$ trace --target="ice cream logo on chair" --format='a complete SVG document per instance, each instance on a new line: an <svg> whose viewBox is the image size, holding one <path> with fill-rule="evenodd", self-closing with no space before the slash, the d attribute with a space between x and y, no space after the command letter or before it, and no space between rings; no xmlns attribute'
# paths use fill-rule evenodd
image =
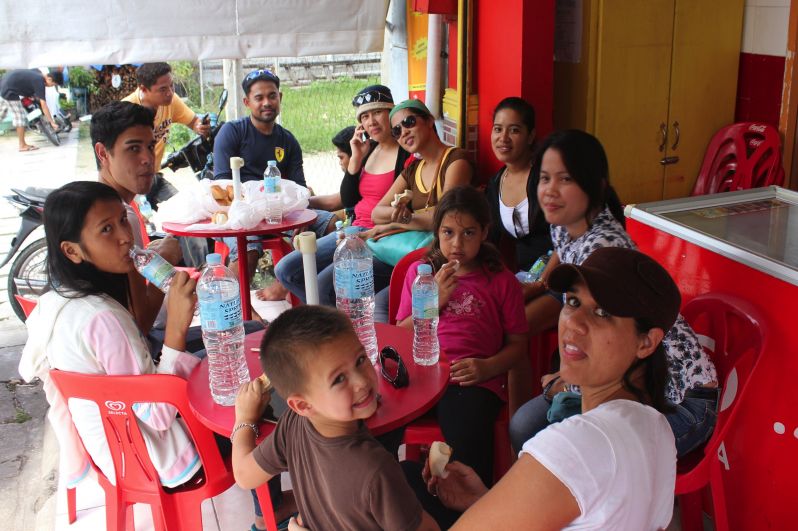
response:
<svg viewBox="0 0 798 531"><path fill-rule="evenodd" d="M104 404L108 409L108 414L123 415L128 414L124 411L126 407L126 403L119 401L115 401L107 400Z"/></svg>
<svg viewBox="0 0 798 531"><path fill-rule="evenodd" d="M275 157L277 161L278 162L282 162L282 161L284 157L284 149L281 147L275 147Z"/></svg>

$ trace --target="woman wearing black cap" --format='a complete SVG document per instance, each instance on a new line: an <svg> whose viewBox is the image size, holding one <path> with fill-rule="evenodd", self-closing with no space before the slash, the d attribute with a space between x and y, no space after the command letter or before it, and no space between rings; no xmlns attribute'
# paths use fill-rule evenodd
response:
<svg viewBox="0 0 798 531"><path fill-rule="evenodd" d="M549 276L549 286L564 293L565 304L558 319L559 347L562 354L561 373L570 381L581 386L582 397L581 413L549 427L524 444L520 459L489 492L470 468L456 462L446 466L446 478L432 478L425 466L426 485L442 504L454 511L466 511L451 529L533 529L647 530L664 529L672 518L676 465L674 435L661 411L665 406L664 388L668 378L662 339L677 317L681 298L674 282L661 266L641 252L620 248L597 249L581 266L567 264L557 267ZM434 516L435 497L422 502Z"/></svg>
<svg viewBox="0 0 798 531"><path fill-rule="evenodd" d="M351 154L340 189L340 201L345 208L354 210L355 217L352 224L364 231L374 227L371 216L372 210L388 190L403 169L409 157L408 152L401 148L391 134L389 112L395 105L389 88L382 85L374 85L363 88L352 100L356 111L357 124L349 142ZM316 266L319 272L318 281L320 304L335 306L335 295L333 283L333 257L337 242L337 234L333 233L317 240ZM294 251L282 259L275 268L276 277L290 291L305 302L304 274L301 253ZM380 289L388 285L392 268L376 264L374 271L375 288Z"/></svg>

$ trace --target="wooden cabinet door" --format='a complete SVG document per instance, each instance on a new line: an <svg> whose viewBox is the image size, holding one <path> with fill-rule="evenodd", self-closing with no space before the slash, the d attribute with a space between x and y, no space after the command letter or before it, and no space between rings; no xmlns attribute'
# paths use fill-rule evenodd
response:
<svg viewBox="0 0 798 531"><path fill-rule="evenodd" d="M660 124L666 124L668 116L674 7L674 0L603 0L601 4L598 25L598 50L595 74L597 79L594 133L606 148L610 169L610 180L624 204L658 200L662 198L664 172L659 162L665 154L658 149L662 143Z"/></svg>
<svg viewBox="0 0 798 531"><path fill-rule="evenodd" d="M670 87L669 132L668 157L678 157L678 163L665 166L663 199L689 196L694 185L709 141L718 129L733 122L734 118L743 16L743 0L676 0L674 24L674 40ZM678 124L679 142L674 149Z"/></svg>

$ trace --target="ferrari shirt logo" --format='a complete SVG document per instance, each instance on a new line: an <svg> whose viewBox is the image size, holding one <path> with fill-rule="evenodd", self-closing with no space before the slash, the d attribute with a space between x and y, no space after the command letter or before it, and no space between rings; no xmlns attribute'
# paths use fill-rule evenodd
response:
<svg viewBox="0 0 798 531"><path fill-rule="evenodd" d="M278 162L282 162L282 161L284 157L284 149L281 147L275 147L275 157L277 161Z"/></svg>

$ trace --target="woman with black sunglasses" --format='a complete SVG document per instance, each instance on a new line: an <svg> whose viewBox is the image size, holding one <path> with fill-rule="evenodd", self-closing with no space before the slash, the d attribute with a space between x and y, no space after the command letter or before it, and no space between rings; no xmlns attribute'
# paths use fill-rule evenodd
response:
<svg viewBox="0 0 798 531"><path fill-rule="evenodd" d="M367 236L372 237L390 230L401 229L431 231L435 205L444 193L453 187L472 184L474 172L465 150L448 146L442 142L436 131L434 118L422 101L411 99L398 104L390 113L392 135L402 147L417 158L405 169L372 212L372 219L376 225ZM412 191L412 199L395 207L391 205L396 195L408 189Z"/></svg>
<svg viewBox="0 0 798 531"><path fill-rule="evenodd" d="M435 119L425 105L419 100L411 99L398 104L390 113L392 135L403 149L416 156L397 179L372 212L372 219L376 225L373 229L362 234L362 238L372 238L386 232L400 230L432 231L435 206L445 192L458 186L473 184L475 173L465 150L448 146L441 141L435 129ZM375 297L375 321L388 323L388 288L386 284ZM393 206L395 196L411 189L410 199ZM375 258L375 272L385 264ZM375 291L380 289L375 283Z"/></svg>

